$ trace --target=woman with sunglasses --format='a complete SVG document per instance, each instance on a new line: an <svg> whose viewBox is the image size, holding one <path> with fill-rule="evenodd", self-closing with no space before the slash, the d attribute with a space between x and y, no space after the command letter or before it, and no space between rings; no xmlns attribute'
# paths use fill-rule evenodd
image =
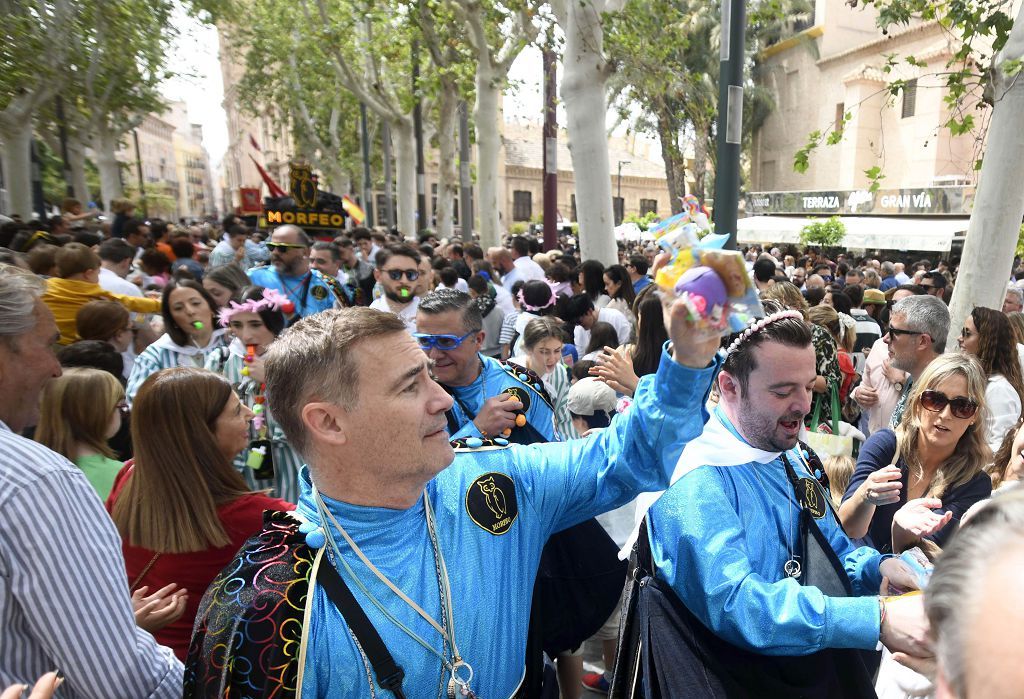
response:
<svg viewBox="0 0 1024 699"><path fill-rule="evenodd" d="M121 429L122 413L126 408L124 388L115 376L99 368L67 368L61 376L47 382L42 393L39 420L34 439L73 462L81 470L102 499L106 499L123 464L114 458L115 454L107 442Z"/></svg>
<svg viewBox="0 0 1024 699"><path fill-rule="evenodd" d="M985 398L987 415L984 426L985 439L993 453L998 451L1004 437L1014 426L1021 415L1024 386L1013 330L1008 318L1000 311L976 306L965 320L958 342L960 349L977 357L987 376Z"/></svg>
<svg viewBox="0 0 1024 699"><path fill-rule="evenodd" d="M871 435L861 449L856 468L839 510L839 517L846 533L853 539L864 538L866 543L884 553L899 552L915 544L918 537L940 548L956 528L962 516L973 504L991 495L992 483L983 467L991 460L991 453L984 439L985 401L985 377L980 362L964 352L940 355L930 363L913 388L901 423L895 431L884 429Z"/></svg>
<svg viewBox="0 0 1024 699"><path fill-rule="evenodd" d="M234 464L252 490L268 490L274 496L293 503L298 502L299 488L298 474L304 460L289 444L281 428L270 413L265 396L263 358L267 350L287 326L287 318L282 309L289 299L274 289L251 286L242 291L239 301L232 301L219 312L219 318L233 337L229 345L212 352L207 359L206 368L224 376L231 382L244 406L253 413L250 448L235 457Z"/></svg>

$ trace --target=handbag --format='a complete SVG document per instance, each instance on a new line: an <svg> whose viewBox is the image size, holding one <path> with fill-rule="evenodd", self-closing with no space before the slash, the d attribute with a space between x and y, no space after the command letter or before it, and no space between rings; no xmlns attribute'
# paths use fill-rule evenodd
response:
<svg viewBox="0 0 1024 699"><path fill-rule="evenodd" d="M620 639L609 697L616 699L660 699L664 697L700 697L704 699L731 699L735 697L875 698L872 676L877 664L877 653L850 649L827 648L805 656L771 656L740 648L715 635L681 602L669 585L656 577L645 518L630 561L630 580L620 625ZM832 506L813 478L799 478L783 454L783 461L800 510L800 540L801 584L817 587L827 596L843 597L852 595L852 588L841 562L815 521L815 515Z"/></svg>
<svg viewBox="0 0 1024 699"><path fill-rule="evenodd" d="M833 382L829 382L829 390L831 402L831 434L819 431L822 403L825 399L825 394L819 394L815 399L815 404L808 432L805 436L805 441L816 453L828 456L853 456L854 452L853 438L849 436L843 436L839 434L840 411L838 387Z"/></svg>

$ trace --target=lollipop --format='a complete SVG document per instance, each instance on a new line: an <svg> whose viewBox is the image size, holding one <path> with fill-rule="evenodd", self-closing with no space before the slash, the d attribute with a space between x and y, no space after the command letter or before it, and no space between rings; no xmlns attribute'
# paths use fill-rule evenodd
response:
<svg viewBox="0 0 1024 699"><path fill-rule="evenodd" d="M194 329L200 330L204 328L205 327L203 322L199 321L193 321L191 324Z"/></svg>
<svg viewBox="0 0 1024 699"><path fill-rule="evenodd" d="M255 360L256 346L252 344L248 344L246 347L246 354L243 359L246 365L241 370L241 375L246 376L250 375L249 365Z"/></svg>

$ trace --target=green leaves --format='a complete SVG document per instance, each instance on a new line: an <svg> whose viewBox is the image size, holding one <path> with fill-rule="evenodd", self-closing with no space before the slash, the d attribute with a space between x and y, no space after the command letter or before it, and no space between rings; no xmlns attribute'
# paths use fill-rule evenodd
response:
<svg viewBox="0 0 1024 699"><path fill-rule="evenodd" d="M816 245L824 247L832 247L839 246L845 236L846 229L844 224L839 216L834 216L826 220L815 220L802 228L800 234L800 242L804 245Z"/></svg>
<svg viewBox="0 0 1024 699"><path fill-rule="evenodd" d="M872 193L877 192L881 186L881 180L886 178L882 172L881 167L876 165L864 171L865 176L866 175L870 182L868 189Z"/></svg>

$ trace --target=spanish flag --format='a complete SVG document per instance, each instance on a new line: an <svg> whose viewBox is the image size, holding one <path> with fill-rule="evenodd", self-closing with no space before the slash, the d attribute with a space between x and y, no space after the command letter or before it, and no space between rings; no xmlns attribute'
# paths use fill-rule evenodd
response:
<svg viewBox="0 0 1024 699"><path fill-rule="evenodd" d="M346 195L342 195L342 205L344 210L353 220L357 225L361 225L365 221L366 217L364 210Z"/></svg>

